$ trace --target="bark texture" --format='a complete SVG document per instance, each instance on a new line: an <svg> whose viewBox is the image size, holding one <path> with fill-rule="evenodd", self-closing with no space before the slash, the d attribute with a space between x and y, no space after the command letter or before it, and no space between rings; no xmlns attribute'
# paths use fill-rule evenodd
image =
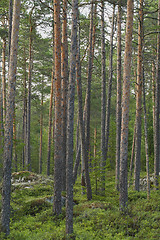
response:
<svg viewBox="0 0 160 240"><path fill-rule="evenodd" d="M137 68L137 73L136 92L136 130L135 149L135 157L134 176L134 189L137 191L139 191L140 170L141 166L141 123L142 103L142 77L143 79L142 72L142 57L143 37L143 0L140 0L139 14L138 33L138 49Z"/></svg>
<svg viewBox="0 0 160 240"><path fill-rule="evenodd" d="M71 45L70 66L69 84L68 101L68 112L67 133L67 151L66 172L66 233L68 236L73 233L73 142L74 122L74 108L75 88L75 82L76 70L75 72L76 64L77 44L77 27L78 7L78 0L72 0L72 17L71 38Z"/></svg>
<svg viewBox="0 0 160 240"><path fill-rule="evenodd" d="M147 114L146 107L145 88L145 82L144 67L143 68L143 83L142 81L143 89L143 100L144 116L144 125L145 139L145 143L146 159L146 165L147 181L147 198L149 201L150 195L150 183L149 168L149 152L148 141L147 122Z"/></svg>
<svg viewBox="0 0 160 240"><path fill-rule="evenodd" d="M61 32L60 11L60 1L58 0L54 0L54 36L55 42L54 40L55 46L55 118L54 145L54 209L54 214L59 215L61 212L61 196L62 176L62 135L61 137L62 129L61 131L62 127L61 125L62 121L61 100Z"/></svg>
<svg viewBox="0 0 160 240"><path fill-rule="evenodd" d="M66 140L67 122L67 96L68 78L68 50L67 31L67 1L65 0L63 0L63 13L62 32L62 50L61 54L62 58L62 97L62 139L63 151L62 170L62 190L65 190L66 188Z"/></svg>
<svg viewBox="0 0 160 240"><path fill-rule="evenodd" d="M1 221L2 231L6 233L6 235L8 235L10 231L10 206L11 184L11 161L12 157L13 135L13 123L14 111L15 95L16 75L17 61L18 39L19 30L20 10L20 0L15 0L14 2L13 15L13 25L11 41L10 61L9 70L8 86L7 105L5 131L4 145L3 166L3 175L2 196L2 204Z"/></svg>
<svg viewBox="0 0 160 240"><path fill-rule="evenodd" d="M159 103L159 98L160 80L160 32L158 32L157 37L157 63L156 74L155 91L155 118L154 125L155 123L154 134L154 175L155 181L154 186L155 184L155 189L158 190L158 185L159 167L159 153L160 155L159 146ZM160 0L158 2L158 28L160 25Z"/></svg>
<svg viewBox="0 0 160 240"><path fill-rule="evenodd" d="M26 141L25 158L25 168L29 171L31 171L31 159L30 138L30 134L31 116L31 93L32 75L33 62L32 55L32 45L33 41L32 34L33 29L32 20L32 14L34 7L33 7L30 12L29 19L30 28L29 41L29 59L28 76L28 88L27 105L27 122L26 137Z"/></svg>
<svg viewBox="0 0 160 240"><path fill-rule="evenodd" d="M41 85L42 83L41 94L41 104L40 119L40 139L39 154L39 172L41 175L42 171L42 163L43 165L42 158L42 154L43 138L43 97L44 99L43 94L43 80L42 78L42 82Z"/></svg>
<svg viewBox="0 0 160 240"><path fill-rule="evenodd" d="M131 62L132 48L132 42L133 22L133 8L134 4L133 0L128 0L127 3L127 18L126 27L125 48L124 63L123 82L123 86L122 107L122 118L121 137L120 158L120 177L119 181L120 193L119 202L121 211L125 211L125 210L127 206L128 197L127 174L128 174L127 169L128 147L128 134L129 114L129 106L130 86Z"/></svg>
<svg viewBox="0 0 160 240"><path fill-rule="evenodd" d="M48 132L48 142L47 157L47 176L51 175L50 174L50 164L51 148L51 139L52 123L53 107L53 93L54 77L54 73L52 69L51 89L50 94L50 100L49 113L49 117Z"/></svg>
<svg viewBox="0 0 160 240"><path fill-rule="evenodd" d="M104 1L102 1L101 4L101 63L102 61L101 70L101 82L102 80L101 87L101 152L102 156L101 163L101 175L102 173L101 180L101 190L104 191L105 187L104 185L105 181L105 167L106 163L105 154L105 132L106 114L106 61L105 42L105 36L104 17Z"/></svg>
<svg viewBox="0 0 160 240"><path fill-rule="evenodd" d="M121 0L120 0L118 5L117 22L117 95L116 114L116 173L115 186L118 191L119 191L119 180L120 162L120 145L121 127Z"/></svg>
<svg viewBox="0 0 160 240"><path fill-rule="evenodd" d="M81 174L81 178L82 188L86 183L87 193L87 197L89 201L92 197L92 193L90 180L88 164L88 154L86 145L85 132L85 124L83 119L83 115L82 98L82 89L81 76L81 72L80 53L80 42L78 41L76 65L76 74L77 86L78 104L78 108L79 122L81 139L82 145L81 143L82 151L82 159Z"/></svg>

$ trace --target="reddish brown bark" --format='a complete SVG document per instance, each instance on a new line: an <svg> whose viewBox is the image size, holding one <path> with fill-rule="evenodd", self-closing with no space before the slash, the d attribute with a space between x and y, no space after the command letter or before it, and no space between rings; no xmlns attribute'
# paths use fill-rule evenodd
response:
<svg viewBox="0 0 160 240"><path fill-rule="evenodd" d="M133 20L133 8L134 4L133 0L128 0L127 3L127 20L126 27L125 48L124 62L123 83L123 87L122 108L122 118L121 137L120 158L120 177L119 179L120 195L119 202L121 211L125 211L127 206L128 197L127 178L128 173L127 168L128 147L128 134L129 114L129 107L130 87L130 83L131 65L132 45Z"/></svg>
<svg viewBox="0 0 160 240"><path fill-rule="evenodd" d="M58 216L61 212L61 196L62 176L62 137L61 135L62 131L61 122L62 124L61 97L61 32L60 11L60 1L58 0L54 0L54 33L55 53L55 118L54 145L54 213Z"/></svg>

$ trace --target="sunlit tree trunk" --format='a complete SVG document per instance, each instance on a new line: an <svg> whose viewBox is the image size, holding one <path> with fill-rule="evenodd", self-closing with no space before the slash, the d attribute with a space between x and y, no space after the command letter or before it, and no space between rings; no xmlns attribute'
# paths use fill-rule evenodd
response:
<svg viewBox="0 0 160 240"><path fill-rule="evenodd" d="M156 73L155 90L155 118L154 125L155 123L154 134L154 176L155 180L154 185L155 185L155 189L158 190L158 186L159 166L159 130L159 101L160 77L160 32L158 32L157 37L157 60ZM158 26L160 26L160 0L158 2Z"/></svg>
<svg viewBox="0 0 160 240"><path fill-rule="evenodd" d="M7 105L6 112L5 134L4 143L3 168L3 174L2 195L2 202L1 223L1 231L2 231L7 235L9 234L10 230L10 206L11 184L11 163L12 157L13 135L13 121L14 113L15 95L16 75L17 61L18 39L19 30L20 8L20 0L15 0L14 2L13 15L13 25L11 41L10 60L9 70L8 85Z"/></svg>
<svg viewBox="0 0 160 240"><path fill-rule="evenodd" d="M119 190L119 180L120 162L120 145L121 127L121 0L118 3L117 23L117 97L116 114L116 178L115 185L117 190Z"/></svg>
<svg viewBox="0 0 160 240"><path fill-rule="evenodd" d="M137 73L136 92L136 130L135 149L135 157L134 176L134 189L137 191L139 191L140 170L141 166L141 122L142 102L142 77L143 79L142 72L142 54L143 30L143 0L140 0L139 16L138 33L138 49L137 68Z"/></svg>
<svg viewBox="0 0 160 240"><path fill-rule="evenodd" d="M66 139L67 121L67 96L68 78L68 50L67 31L67 0L63 0L63 13L62 32L62 48L61 52L62 60L62 83L62 139L63 151L62 170L62 190L65 190L66 188Z"/></svg>
<svg viewBox="0 0 160 240"><path fill-rule="evenodd" d="M120 156L120 167L119 188L120 193L119 202L120 208L123 212L126 209L128 200L127 176L128 174L127 168L128 148L128 135L129 115L129 107L130 87L131 63L132 47L132 42L133 22L133 13L134 1L132 0L128 0L127 3L127 20L126 25L125 46L124 64L123 81L123 86L122 107L122 120L121 135Z"/></svg>
<svg viewBox="0 0 160 240"><path fill-rule="evenodd" d="M53 211L54 209L54 214L59 215L61 212L61 200L62 180L62 135L61 137L62 129L62 125L61 127L62 122L62 118L61 97L61 32L60 11L60 1L58 0L54 0L54 35L55 55L55 118L54 145L54 204Z"/></svg>
<svg viewBox="0 0 160 240"><path fill-rule="evenodd" d="M69 79L68 100L68 109L67 130L67 148L66 169L66 232L67 236L68 236L73 233L73 143L74 123L74 106L75 90L76 64L77 44L77 27L78 7L78 0L72 0L72 16L71 37L71 43L70 64L70 72Z"/></svg>

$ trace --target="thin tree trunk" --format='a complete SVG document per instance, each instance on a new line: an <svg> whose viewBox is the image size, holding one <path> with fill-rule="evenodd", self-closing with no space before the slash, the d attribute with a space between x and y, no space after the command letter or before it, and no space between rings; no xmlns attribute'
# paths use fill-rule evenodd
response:
<svg viewBox="0 0 160 240"><path fill-rule="evenodd" d="M98 192L98 177L97 170L98 172L97 159L97 130L95 127L94 134L94 164L95 178L95 184L96 186L95 191L96 196Z"/></svg>
<svg viewBox="0 0 160 240"><path fill-rule="evenodd" d="M134 189L139 192L140 171L141 165L141 122L142 102L142 77L143 79L142 72L142 59L143 31L143 0L140 0L139 16L138 33L138 49L137 68L137 73L136 92L136 130L135 149L135 157L134 176Z"/></svg>
<svg viewBox="0 0 160 240"><path fill-rule="evenodd" d="M81 174L81 178L82 188L86 183L87 193L87 198L89 201L92 197L92 192L91 188L89 172L88 165L88 155L86 146L85 133L85 129L83 117L84 116L83 112L82 101L82 89L81 76L81 72L80 53L80 42L78 41L76 66L77 71L76 72L77 88L78 102L79 120L80 130L82 146L82 159Z"/></svg>
<svg viewBox="0 0 160 240"><path fill-rule="evenodd" d="M8 56L10 56L10 52L11 40L12 24L12 20L13 10L13 1L11 0L9 0L9 23L8 38ZM8 67L9 65L9 60L8 62Z"/></svg>
<svg viewBox="0 0 160 240"><path fill-rule="evenodd" d="M2 50L2 87L3 103L3 118L4 126L5 126L6 110L6 40L4 37L3 41Z"/></svg>
<svg viewBox="0 0 160 240"><path fill-rule="evenodd" d="M1 77L1 73L0 75L0 149L4 148L3 147L3 143L2 139L3 133L2 135L3 127L3 115L2 117L3 111L3 105L2 92ZM3 162L2 158L3 159L2 157L3 155L1 151L0 156L0 182L2 178L2 168Z"/></svg>
<svg viewBox="0 0 160 240"><path fill-rule="evenodd" d="M155 128L155 69L156 71L155 67L155 63L153 60L152 65L152 97L153 111L153 131Z"/></svg>
<svg viewBox="0 0 160 240"><path fill-rule="evenodd" d="M91 4L90 21L89 39L89 51L88 56L89 54L88 61L88 69L87 82L87 86L85 100L85 104L84 108L83 117L85 129L85 141L87 154L87 158L86 161L89 162L89 156L90 138L90 114L91 96L91 85L92 77L93 59L93 49L92 45L93 41L93 0ZM85 164L86 166L86 163Z"/></svg>
<svg viewBox="0 0 160 240"><path fill-rule="evenodd" d="M26 50L24 46L24 57L23 72L24 76L23 83L23 89L24 87L23 92L23 121L22 138L23 144L24 144L22 152L22 167L24 171L25 168L25 151L26 139L27 123L27 88L26 84L27 80L26 61L26 52L25 52Z"/></svg>
<svg viewBox="0 0 160 240"><path fill-rule="evenodd" d="M136 129L136 124L135 122L134 129L133 138L132 147L131 158L130 163L129 178L128 182L128 186L129 188L131 184L131 180L133 171L133 163L134 159L135 147L135 143Z"/></svg>
<svg viewBox="0 0 160 240"><path fill-rule="evenodd" d="M101 163L101 191L104 191L105 187L105 168L106 164L105 153L105 132L106 114L106 61L105 42L105 37L104 18L104 1L102 1L101 4L101 63L102 61L101 70L101 76L102 80L101 87L101 152L102 156Z"/></svg>
<svg viewBox="0 0 160 240"><path fill-rule="evenodd" d="M109 137L110 125L110 117L111 101L112 84L113 72L113 42L114 32L115 22L114 24L115 16L115 3L113 6L112 22L112 26L110 40L110 47L109 64L109 73L108 90L107 98L106 111L106 118L105 135L105 162L107 158L108 148Z"/></svg>
<svg viewBox="0 0 160 240"><path fill-rule="evenodd" d="M144 116L144 125L145 139L145 143L146 159L146 165L147 181L147 198L149 201L150 195L150 183L149 168L149 158L148 137L147 128L148 130L147 125L147 116L146 107L145 92L145 82L144 67L143 68L143 79L142 83L143 87L142 85L143 89L143 100Z"/></svg>
<svg viewBox="0 0 160 240"><path fill-rule="evenodd" d="M52 123L53 107L53 93L54 77L54 73L52 69L51 89L50 94L50 99L49 114L49 118L48 133L48 142L47 157L47 176L51 175L50 174L50 163L51 147L51 139Z"/></svg>
<svg viewBox="0 0 160 240"><path fill-rule="evenodd" d="M157 63L156 74L155 91L155 117L154 140L154 176L155 180L154 184L155 186L155 190L158 190L158 185L159 185L158 181L159 171L159 135L159 101L160 77L160 32L158 32L157 37ZM158 26L160 26L160 0L158 2Z"/></svg>
<svg viewBox="0 0 160 240"><path fill-rule="evenodd" d="M77 178L78 168L80 163L81 157L81 143L79 143L77 151L76 156L74 167L73 172L73 184L75 184Z"/></svg>
<svg viewBox="0 0 160 240"><path fill-rule="evenodd" d="M120 162L120 146L121 128L121 0L118 2L118 6L117 23L118 27L117 32L117 97L116 114L116 173L115 186L118 191L119 191L119 180Z"/></svg>
<svg viewBox="0 0 160 240"><path fill-rule="evenodd" d="M103 167L102 184L102 192L105 192L105 174L106 162L108 150L109 135L110 125L110 118L111 100L112 85L113 67L113 45L114 27L114 23L115 7L115 3L113 6L112 22L112 26L110 40L110 47L109 64L109 73L108 90L107 100L106 109L107 110L106 113L105 130L105 145L104 158L104 162L102 163Z"/></svg>
<svg viewBox="0 0 160 240"><path fill-rule="evenodd" d="M32 22L32 14L34 7L31 10L29 18L30 29L29 42L29 61L28 78L28 89L27 106L27 122L26 139L26 149L25 154L26 152L25 161L26 161L25 164L27 170L30 171L31 171L31 157L30 140L30 133L31 115L31 91L32 73L33 62L32 57L32 41L33 43L32 34L33 29Z"/></svg>
<svg viewBox="0 0 160 240"><path fill-rule="evenodd" d="M76 64L77 44L77 27L78 7L78 0L72 0L72 17L71 38L71 45L70 66L69 86L68 99L68 109L67 130L67 146L66 177L66 232L67 236L74 233L73 232L73 143L74 123L74 108L75 88L75 84L76 70L75 72Z"/></svg>
<svg viewBox="0 0 160 240"><path fill-rule="evenodd" d="M17 159L16 144L16 140L17 142L16 137L16 122L15 109L14 110L13 125L13 160L15 172L19 171L18 170ZM15 106L13 107L15 108Z"/></svg>
<svg viewBox="0 0 160 240"><path fill-rule="evenodd" d="M54 34L55 54L55 118L54 145L54 207L53 205L54 214L59 215L61 212L61 199L62 173L62 135L61 137L62 131L62 118L61 97L61 47L61 32L60 11L60 1L58 0L54 0Z"/></svg>
<svg viewBox="0 0 160 240"><path fill-rule="evenodd" d="M10 207L11 185L11 161L12 157L13 135L13 119L14 113L15 95L16 75L17 61L18 39L19 30L20 10L20 0L15 0L14 2L13 15L13 25L11 42L10 61L9 72L8 85L7 106L6 116L5 131L4 145L3 166L3 175L2 196L2 202L1 223L1 230L7 235L9 234L10 230Z"/></svg>
<svg viewBox="0 0 160 240"><path fill-rule="evenodd" d="M66 187L66 140L67 122L67 96L68 78L68 50L67 31L67 0L63 0L63 13L62 32L62 50L61 54L62 58L62 81L62 139L63 151L62 170L62 190L65 191Z"/></svg>
<svg viewBox="0 0 160 240"><path fill-rule="evenodd" d="M52 137L52 126L53 126L53 130L54 132L54 127L52 123L52 119L54 123L53 116L53 102L54 86L54 77L55 73L54 60L55 55L54 48L54 24L52 21L52 26L53 30L52 35L53 53L53 64L52 68L51 83L50 97L49 114L48 132L48 141L47 158L47 176L51 175L50 174L50 167L51 151L51 146L53 142L52 141L54 138L54 133ZM53 14L53 19L54 17L54 12Z"/></svg>
<svg viewBox="0 0 160 240"><path fill-rule="evenodd" d="M41 104L40 119L40 141L39 156L39 172L41 175L42 171L42 163L43 165L42 158L42 154L43 138L43 80L42 78L42 82L41 85L42 83L41 96Z"/></svg>
<svg viewBox="0 0 160 240"><path fill-rule="evenodd" d="M129 107L130 87L131 63L132 47L132 42L133 22L133 13L134 1L132 0L128 0L127 3L127 20L126 27L125 48L124 63L123 82L123 86L122 107L122 118L121 137L120 158L120 171L119 186L120 194L119 201L120 209L125 212L127 206L128 198L127 177L128 173L127 168L128 148L128 135L129 115Z"/></svg>

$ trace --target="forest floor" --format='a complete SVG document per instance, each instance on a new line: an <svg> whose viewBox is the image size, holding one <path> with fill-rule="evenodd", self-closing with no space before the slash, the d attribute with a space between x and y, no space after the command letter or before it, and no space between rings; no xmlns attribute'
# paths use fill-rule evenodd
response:
<svg viewBox="0 0 160 240"><path fill-rule="evenodd" d="M128 215L123 215L119 210L119 195L114 186L114 172L111 171L107 172L106 187L106 192L105 196L101 196L95 193L95 179L92 175L93 197L92 201L87 201L86 194L81 194L82 191L79 177L74 187L74 239L89 240L97 240L101 239L105 240L130 239L145 239L150 240L155 239L160 240L160 191L151 190L150 200L147 200L147 195L146 191L136 192L130 188L128 198ZM18 240L61 240L65 239L65 205L62 209L62 213L58 218L53 215L53 181L52 177L47 177L27 172L21 172L12 174L11 217L10 234L7 239ZM2 233L0 233L0 239L6 239ZM65 201L65 197L63 197L62 201ZM64 192L62 196L66 196Z"/></svg>

